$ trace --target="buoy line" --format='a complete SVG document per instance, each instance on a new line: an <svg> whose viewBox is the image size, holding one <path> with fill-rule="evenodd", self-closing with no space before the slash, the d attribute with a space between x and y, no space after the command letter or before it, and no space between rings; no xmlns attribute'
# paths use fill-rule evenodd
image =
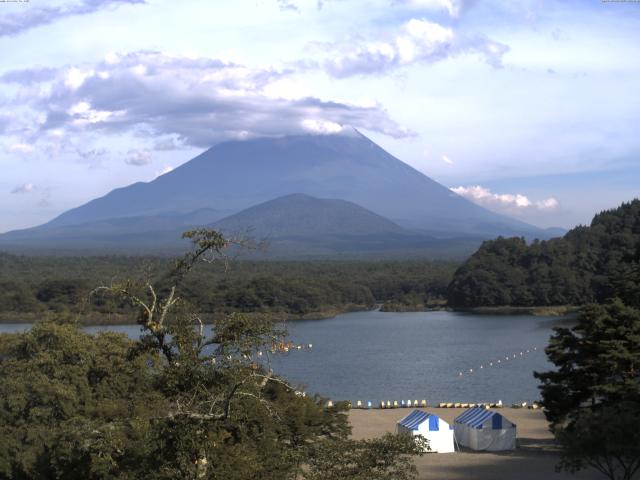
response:
<svg viewBox="0 0 640 480"><path fill-rule="evenodd" d="M255 353L258 357L262 357L266 353L276 354L281 353L287 353L295 351L308 350L313 349L313 343L303 344L295 344L292 342L279 342L273 344L269 349L265 350L259 350Z"/></svg>
<svg viewBox="0 0 640 480"><path fill-rule="evenodd" d="M524 350L508 355L499 358L482 364L477 368L470 368L467 370L459 371L457 375L459 377L463 377L466 375L471 375L487 368L497 367L502 365L509 361L511 361L519 358L523 358L528 355L538 351L538 347L532 347L532 348Z"/></svg>

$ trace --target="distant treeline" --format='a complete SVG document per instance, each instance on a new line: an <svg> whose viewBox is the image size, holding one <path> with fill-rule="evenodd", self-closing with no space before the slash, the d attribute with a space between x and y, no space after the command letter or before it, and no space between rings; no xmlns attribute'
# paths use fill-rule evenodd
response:
<svg viewBox="0 0 640 480"><path fill-rule="evenodd" d="M200 264L182 287L181 295L204 313L216 313L236 311L265 313L287 316L325 315L356 308L372 307L377 303L387 304L388 309L420 307L444 301L448 285L458 264L446 262L413 261L345 262L238 262L231 262L227 271L220 265ZM78 313L95 319L108 314L129 315L132 311L131 306L104 295L91 293L97 286L132 279L141 283L148 279L158 279L170 269L171 262L161 258L121 257L117 256L93 257L31 257L0 254L0 318L5 320L50 312L59 314Z"/></svg>
<svg viewBox="0 0 640 480"><path fill-rule="evenodd" d="M508 306L583 305L592 302L601 302L608 298L619 297L627 304L638 306L640 302L640 201L636 199L617 208L596 215L589 226L580 226L568 232L564 237L545 241L535 241L529 245L521 238L501 238L485 242L475 254L458 269L448 290L448 303L455 307Z"/></svg>

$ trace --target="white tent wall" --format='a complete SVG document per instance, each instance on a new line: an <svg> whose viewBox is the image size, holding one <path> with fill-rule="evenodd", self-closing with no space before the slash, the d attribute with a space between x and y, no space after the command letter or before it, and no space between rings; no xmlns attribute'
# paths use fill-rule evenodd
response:
<svg viewBox="0 0 640 480"><path fill-rule="evenodd" d="M511 422L497 412L486 411L477 408L468 410L456 418L455 423L455 437L458 444L462 446L481 451L495 451L514 450L516 447L516 425Z"/></svg>
<svg viewBox="0 0 640 480"><path fill-rule="evenodd" d="M415 410L397 423L396 430L399 433L408 433L415 436L422 435L429 443L429 452L442 453L449 453L454 452L454 432L450 425L436 415Z"/></svg>
<svg viewBox="0 0 640 480"><path fill-rule="evenodd" d="M514 450L516 447L516 441L515 428L509 429L492 430L488 429L469 429L469 440L468 444L469 448L479 451L495 451Z"/></svg>
<svg viewBox="0 0 640 480"><path fill-rule="evenodd" d="M455 451L454 446L454 439L453 430L449 429L449 425L445 423L446 430L421 432L419 431L414 434L417 435L419 434L425 437L429 442L429 451L440 453L451 453Z"/></svg>

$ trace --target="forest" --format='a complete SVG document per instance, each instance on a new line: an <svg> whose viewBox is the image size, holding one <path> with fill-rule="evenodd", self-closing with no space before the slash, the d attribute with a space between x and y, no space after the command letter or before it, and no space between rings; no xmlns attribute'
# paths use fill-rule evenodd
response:
<svg viewBox="0 0 640 480"><path fill-rule="evenodd" d="M583 305L593 302L602 302L609 298L618 297L628 305L638 305L640 301L640 200L636 199L617 208L597 214L589 226L579 226L568 232L564 237L543 241L535 241L528 245L523 238L501 238L484 242L477 252L457 270L447 292L448 303L453 307Z"/></svg>
<svg viewBox="0 0 640 480"><path fill-rule="evenodd" d="M378 303L388 310L419 309L444 302L448 285L458 264L452 262L402 261L251 262L230 260L226 265L199 264L182 284L180 294L204 314L237 312L269 314L274 318L323 317L350 310L372 308ZM132 306L114 298L93 292L96 287L130 278L140 282L152 281L159 278L173 266L167 258L110 256L98 257L52 257L18 256L0 253L0 319L7 321L39 319L44 314L60 315L80 314L80 322L92 323L125 321Z"/></svg>

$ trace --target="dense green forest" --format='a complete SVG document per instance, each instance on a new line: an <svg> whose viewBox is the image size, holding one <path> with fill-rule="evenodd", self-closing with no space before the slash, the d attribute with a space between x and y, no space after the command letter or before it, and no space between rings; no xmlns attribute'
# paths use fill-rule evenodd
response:
<svg viewBox="0 0 640 480"><path fill-rule="evenodd" d="M457 270L447 293L449 304L456 307L508 306L583 305L592 302L601 302L608 298L619 297L627 304L638 306L640 301L640 200L636 200L596 215L589 226L580 226L568 232L564 237L545 241L535 241L528 245L523 238L501 238L483 243L479 250Z"/></svg>
<svg viewBox="0 0 640 480"><path fill-rule="evenodd" d="M380 302L388 309L418 308L444 301L446 289L458 264L446 262L411 261L345 262L258 262L230 261L226 269L224 264L200 264L181 286L181 294L203 313L227 313L232 311L270 313L277 317L325 316L352 309L369 308ZM131 307L127 304L107 296L90 293L97 287L130 278L143 282L159 279L173 264L165 258L104 256L100 257L31 257L0 254L0 318L7 320L38 318L48 312L60 314L73 313L83 314L80 321L106 321L105 317L118 322L118 314L124 319Z"/></svg>

